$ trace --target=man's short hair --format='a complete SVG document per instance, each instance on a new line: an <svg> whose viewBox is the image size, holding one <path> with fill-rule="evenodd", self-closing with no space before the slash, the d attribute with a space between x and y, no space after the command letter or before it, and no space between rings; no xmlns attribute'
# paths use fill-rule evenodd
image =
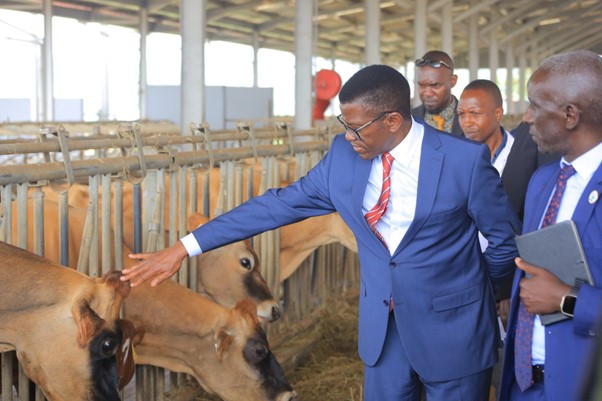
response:
<svg viewBox="0 0 602 401"><path fill-rule="evenodd" d="M540 71L544 71L548 73L548 79L562 79L567 89L562 93L557 94L557 100L560 104L569 102L573 102L581 106L585 113L591 121L597 124L602 124L602 74L602 58L597 54L588 50L579 50L565 53L563 53L551 56L543 61L538 69L534 74ZM587 77L587 80L572 80L573 77Z"/></svg>
<svg viewBox="0 0 602 401"><path fill-rule="evenodd" d="M493 98L495 102L497 107L503 107L503 101L501 92L498 86L492 81L484 79L478 79L471 82L465 87L463 91L474 90L480 90L485 92L489 94Z"/></svg>
<svg viewBox="0 0 602 401"><path fill-rule="evenodd" d="M440 50L431 50L424 54L421 58L425 60L436 61L441 61L449 65L452 70L454 69L454 63L451 57L446 53Z"/></svg>
<svg viewBox="0 0 602 401"><path fill-rule="evenodd" d="M411 113L410 98L410 88L407 80L400 72L391 67L386 65L377 64L364 67L356 73L344 84L339 93L339 100L341 104L360 103L370 112L376 114L385 111L398 111L405 118L410 118Z"/></svg>

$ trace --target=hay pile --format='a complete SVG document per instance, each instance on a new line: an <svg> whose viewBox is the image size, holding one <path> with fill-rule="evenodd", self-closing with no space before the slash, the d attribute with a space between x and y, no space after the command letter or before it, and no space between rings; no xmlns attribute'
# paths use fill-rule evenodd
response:
<svg viewBox="0 0 602 401"><path fill-rule="evenodd" d="M311 352L307 362L292 372L287 372L287 377L298 394L299 401L362 401L363 365L357 353L357 300L355 296L352 302L329 302L328 308L321 310L321 320L314 330L318 330L320 338L315 347Z"/></svg>
<svg viewBox="0 0 602 401"><path fill-rule="evenodd" d="M326 307L320 311L320 321L312 329L312 334L318 338L305 363L295 370L285 372L289 381L297 393L299 401L362 401L363 366L357 353L357 295L350 301L330 301ZM195 401L221 401L218 397L203 395L195 398Z"/></svg>

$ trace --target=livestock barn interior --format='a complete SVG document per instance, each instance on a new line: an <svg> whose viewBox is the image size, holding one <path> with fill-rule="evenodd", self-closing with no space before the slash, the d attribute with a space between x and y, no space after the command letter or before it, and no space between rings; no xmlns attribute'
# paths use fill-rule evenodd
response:
<svg viewBox="0 0 602 401"><path fill-rule="evenodd" d="M413 81L413 61L429 49L443 49L454 56L459 75L466 83L477 77L492 77L503 90L506 114L504 125L515 127L527 105L525 86L528 75L547 55L583 47L601 53L600 1L447 0L392 1L376 0L202 0L8 0L0 2L0 10L40 16L37 27L24 26L10 14L1 14L1 25L25 33L36 45L33 95L0 95L4 111L0 109L0 197L1 201L0 240L23 248L94 278L129 265L128 252L154 252L176 242L200 222L190 217L197 214L211 218L268 189L299 178L320 160L341 128L337 121L336 94L341 83L364 64L385 63L398 68ZM359 285L359 267L353 237L336 216L328 219L312 219L250 238L266 282L277 305L279 320L264 325L271 348L301 400L361 400L361 365L355 351L356 296ZM159 32L181 38L181 73L177 85L150 85L145 78L151 67L144 62L120 68L135 71L135 96L128 106L136 118L121 119L106 90L99 94L99 112L93 118L86 114L86 99L65 105L53 93L61 91L52 69L61 57L63 43L53 32L54 16L85 24L122 27L139 35L136 52L139 60L147 60L147 37ZM140 311L126 299L122 312L124 318L153 319L144 314L166 306L162 322L173 327L147 325L139 355L134 378L121 392L122 400L238 400L233 394L208 395L219 386L214 375L224 373L217 368L209 369L194 352L208 346L213 359L214 332L184 325L184 306L156 293L157 306ZM218 266L236 272L254 262L241 243L188 260L172 281L214 299L222 295L229 273L220 272L205 281L204 273ZM220 61L251 72L251 88L211 88L205 82L205 70L213 61L205 58L203 44L221 41L249 46L254 62L237 64L236 53ZM17 363L15 352L1 346L0 401L53 399L54 395L44 394L41 386L29 386L25 369ZM294 66L269 65L273 71L290 68L295 91L290 98L277 98L271 90L259 87L261 48L286 52L294 57ZM292 104L290 113L277 113L278 101ZM338 79L329 74L322 80L318 70L340 70ZM111 74L95 77L78 68L87 81L107 79ZM8 34L0 39L20 41ZM317 68L319 58L329 66ZM337 366L324 372L319 366ZM67 120L60 114L68 106ZM188 343L190 337L198 337L198 342ZM234 307L232 298L224 306Z"/></svg>

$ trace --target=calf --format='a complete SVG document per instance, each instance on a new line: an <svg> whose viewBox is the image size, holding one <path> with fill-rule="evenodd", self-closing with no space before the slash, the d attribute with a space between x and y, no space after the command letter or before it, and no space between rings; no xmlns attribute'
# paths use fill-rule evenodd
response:
<svg viewBox="0 0 602 401"><path fill-rule="evenodd" d="M102 278L91 278L71 269L67 269L22 249L0 242L0 352L15 350L18 359L28 377L40 387L49 401L118 401L118 374L115 355L122 337L119 313L123 299L129 292L129 284L119 281L119 273L112 273Z"/></svg>
<svg viewBox="0 0 602 401"><path fill-rule="evenodd" d="M249 300L243 300L233 308L226 308L172 281L168 280L157 287L152 288L146 283L133 288L125 303L125 316L137 326L144 327L145 333L140 343L136 344L136 364L148 364L192 375L207 392L216 394L226 401L296 401L296 395L284 376L281 368L270 350L257 316L255 304Z"/></svg>

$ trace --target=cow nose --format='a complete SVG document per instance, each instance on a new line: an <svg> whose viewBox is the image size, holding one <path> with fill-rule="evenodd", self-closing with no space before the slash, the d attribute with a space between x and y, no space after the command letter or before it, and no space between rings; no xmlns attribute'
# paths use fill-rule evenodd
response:
<svg viewBox="0 0 602 401"><path fill-rule="evenodd" d="M273 321L275 321L279 319L281 315L281 312L279 306L273 306L271 312Z"/></svg>
<svg viewBox="0 0 602 401"><path fill-rule="evenodd" d="M297 401L297 394L294 390L289 392L283 393L279 398L278 396L278 401Z"/></svg>

